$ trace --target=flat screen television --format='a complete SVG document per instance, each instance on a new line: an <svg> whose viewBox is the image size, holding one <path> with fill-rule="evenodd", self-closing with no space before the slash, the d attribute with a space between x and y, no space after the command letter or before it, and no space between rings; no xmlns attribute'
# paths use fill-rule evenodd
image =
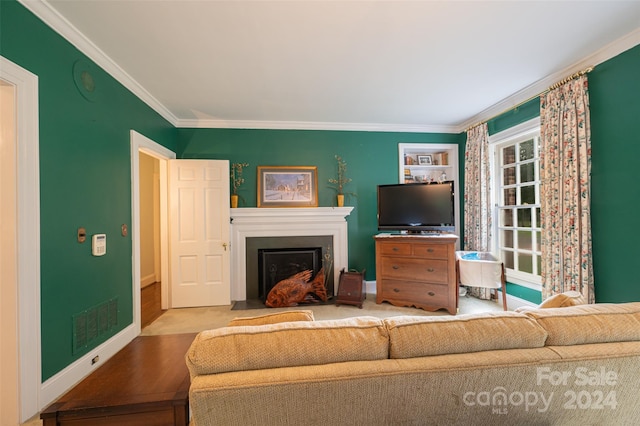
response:
<svg viewBox="0 0 640 426"><path fill-rule="evenodd" d="M441 183L420 183L379 185L377 191L377 199L378 229L382 231L406 231L410 233L455 232L454 189L454 181L446 181Z"/></svg>

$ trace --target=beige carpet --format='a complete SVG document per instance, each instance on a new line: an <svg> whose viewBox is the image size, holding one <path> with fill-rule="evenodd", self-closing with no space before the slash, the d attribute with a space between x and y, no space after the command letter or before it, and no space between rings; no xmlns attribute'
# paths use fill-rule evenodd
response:
<svg viewBox="0 0 640 426"><path fill-rule="evenodd" d="M142 335L151 335L187 333L222 327L235 317L247 317L254 316L291 309L311 309L316 320L335 319L366 315L381 318L403 315L415 315L419 316L440 315L449 316L448 312L444 310L429 312L417 308L397 307L385 302L379 305L375 303L375 295L367 295L363 308L347 305L302 305L297 308L274 308L239 310L231 310L231 306L224 306L172 309L168 310L152 323L142 330ZM459 314L476 313L501 310L502 306L494 301L481 300L473 297L466 296L459 299Z"/></svg>

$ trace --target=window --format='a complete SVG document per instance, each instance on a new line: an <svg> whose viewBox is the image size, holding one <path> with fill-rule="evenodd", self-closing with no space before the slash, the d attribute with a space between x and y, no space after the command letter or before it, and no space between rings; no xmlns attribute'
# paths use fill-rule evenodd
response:
<svg viewBox="0 0 640 426"><path fill-rule="evenodd" d="M539 119L535 119L489 137L492 151L492 167L494 216L493 225L494 246L504 263L509 281L539 290L540 282L541 254L539 156L539 138L540 130Z"/></svg>

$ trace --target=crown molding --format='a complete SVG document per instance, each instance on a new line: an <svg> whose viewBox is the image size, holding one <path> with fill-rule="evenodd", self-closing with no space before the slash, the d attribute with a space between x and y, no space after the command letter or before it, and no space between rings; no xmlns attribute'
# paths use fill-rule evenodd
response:
<svg viewBox="0 0 640 426"><path fill-rule="evenodd" d="M231 129L253 129L276 130L317 130L342 131L396 132L407 133L413 132L418 133L459 133L454 126L432 125L397 124L361 123L321 122L281 121L226 120L211 119L181 119L176 122L176 127L181 128L208 128Z"/></svg>
<svg viewBox="0 0 640 426"><path fill-rule="evenodd" d="M171 112L123 69L56 10L45 0L17 0L21 4L51 28L93 61L102 68L120 83L170 123L175 126L178 120L176 116Z"/></svg>
<svg viewBox="0 0 640 426"><path fill-rule="evenodd" d="M472 126L478 123L485 122L498 115L515 107L523 102L536 96L546 91L549 87L568 76L592 66L594 67L640 44L640 28L639 28L620 38L576 63L564 69L546 77L528 86L477 114L456 127L456 133L464 132Z"/></svg>
<svg viewBox="0 0 640 426"><path fill-rule="evenodd" d="M58 12L45 0L17 0L25 7L101 67L176 128L219 128L293 130L370 131L372 132L459 133L465 132L471 126L488 120L542 93L549 87L567 76L591 66L595 66L635 46L640 44L640 27L608 45L582 60L564 69L537 81L459 124L451 126L433 125L362 123L271 121L200 119L179 119L107 55Z"/></svg>

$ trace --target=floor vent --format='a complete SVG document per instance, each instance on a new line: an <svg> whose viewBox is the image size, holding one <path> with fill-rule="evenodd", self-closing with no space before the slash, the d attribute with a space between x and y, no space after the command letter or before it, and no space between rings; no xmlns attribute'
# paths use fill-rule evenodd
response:
<svg viewBox="0 0 640 426"><path fill-rule="evenodd" d="M114 298L72 316L73 326L73 355L89 346L103 335L116 328L118 321L117 315L118 311L118 305L117 298Z"/></svg>

